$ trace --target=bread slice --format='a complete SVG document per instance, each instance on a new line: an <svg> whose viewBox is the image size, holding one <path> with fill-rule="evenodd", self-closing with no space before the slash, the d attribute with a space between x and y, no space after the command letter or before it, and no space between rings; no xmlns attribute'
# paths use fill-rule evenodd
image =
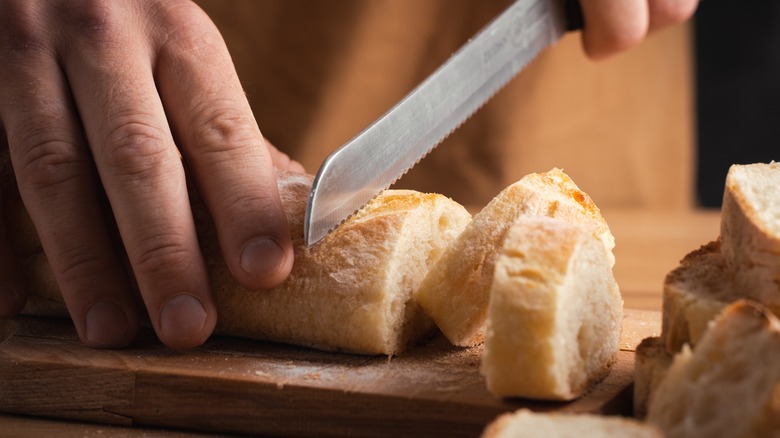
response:
<svg viewBox="0 0 780 438"><path fill-rule="evenodd" d="M611 438L615 437L632 438L663 438L662 432L654 426L628 418L587 414L535 413L524 408L513 413L504 414L488 425L481 438L534 438L538 437L557 438Z"/></svg>
<svg viewBox="0 0 780 438"><path fill-rule="evenodd" d="M591 229L556 218L541 216L520 216L511 226L497 259L490 294L486 335L481 371L486 376L488 389L498 396L558 400L570 400L581 395L593 384L607 375L618 354L622 320L622 299L612 273L610 255L601 240L595 238Z"/></svg>
<svg viewBox="0 0 780 438"><path fill-rule="evenodd" d="M611 251L614 246L614 238L596 206L587 194L581 191L565 173L556 168L546 173L530 174L505 189L474 217L469 225L432 268L416 293L416 298L453 345L471 346L483 341L490 286L492 282L495 262L509 228L520 215L545 215L588 226L592 234L601 241L607 250L610 266L615 263Z"/></svg>
<svg viewBox="0 0 780 438"><path fill-rule="evenodd" d="M713 241L686 255L678 267L668 274L664 282L662 322L662 336L666 350L670 355L680 351L684 344L696 345L706 331L709 322L713 319L730 303L742 297L742 291L735 285L733 272L722 255L720 241Z"/></svg>
<svg viewBox="0 0 780 438"><path fill-rule="evenodd" d="M647 407L651 396L662 380L671 364L672 360L672 356L665 349L662 339L659 337L644 338L641 343L637 346L635 353L635 365L633 395L633 413L636 418L643 419L647 416Z"/></svg>
<svg viewBox="0 0 780 438"><path fill-rule="evenodd" d="M761 163L745 165L734 165L730 167L726 180L721 217L721 232L722 250L728 264L735 267L735 281L746 296L764 303L776 312L780 309L780 163L773 162L768 164Z"/></svg>
<svg viewBox="0 0 780 438"><path fill-rule="evenodd" d="M692 351L687 346L675 356L672 365L652 396L649 404L647 421L659 426L668 438L700 436L742 437L777 436L780 432L780 321L762 305L746 300L740 300L730 305L717 318Z"/></svg>
<svg viewBox="0 0 780 438"><path fill-rule="evenodd" d="M280 173L278 181L281 197L293 235L295 262L289 278L277 288L265 291L245 289L234 280L224 262L213 225L204 207L196 197L192 200L196 224L218 310L217 333L303 345L325 350L336 350L367 354L396 354L435 328L431 320L412 299L412 291L418 286L429 269L470 221L471 215L460 205L445 196L410 191L387 190L339 228L313 247L307 249L303 243L303 219L312 177L290 173ZM34 294L23 312L29 314L63 314L64 307L44 255L40 252L25 256L23 263Z"/></svg>

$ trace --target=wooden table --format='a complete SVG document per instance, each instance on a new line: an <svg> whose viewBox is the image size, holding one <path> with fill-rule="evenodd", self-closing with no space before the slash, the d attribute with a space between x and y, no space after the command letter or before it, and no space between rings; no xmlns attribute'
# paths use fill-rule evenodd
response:
<svg viewBox="0 0 780 438"><path fill-rule="evenodd" d="M624 297L627 317L631 320L631 330L624 334L620 359L612 378L615 384L624 387L630 382L630 374L633 364L633 347L645 336L658 333L660 322L661 293L664 276L688 252L718 236L719 212L647 212L627 210L609 210L603 212L616 238L616 263L614 271ZM0 436L44 436L56 432L57 436L122 436L133 437L144 436L183 437L214 436L207 434L155 429L132 428L91 424L4 414L0 414ZM592 409L574 404L574 411Z"/></svg>

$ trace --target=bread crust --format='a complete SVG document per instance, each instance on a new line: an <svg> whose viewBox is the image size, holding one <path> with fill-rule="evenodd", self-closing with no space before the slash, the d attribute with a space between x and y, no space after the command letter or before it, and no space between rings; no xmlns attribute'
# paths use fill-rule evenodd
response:
<svg viewBox="0 0 780 438"><path fill-rule="evenodd" d="M597 437L655 438L663 437L662 433L655 426L640 422L632 419L588 414L542 413L531 411L527 409L520 410L502 415L488 425L482 434L482 438L501 438L548 437L552 438Z"/></svg>
<svg viewBox="0 0 780 438"><path fill-rule="evenodd" d="M722 206L721 237L723 254L729 264L734 267L734 278L745 296L756 300L775 309L780 309L780 206L780 163L773 162L742 165L732 165L727 175Z"/></svg>
<svg viewBox="0 0 780 438"><path fill-rule="evenodd" d="M303 219L311 183L310 177L287 173L279 175L279 188L293 238L295 262L288 278L278 287L265 291L246 290L235 281L221 258L213 226L201 226L201 246L205 255L220 318L216 332L251 338L285 342L321 349L366 354L398 354L434 329L433 323L412 299L412 293L444 247L464 229L471 217L462 206L443 196L404 190L386 190L341 226L312 247L305 247L303 239ZM206 217L196 216L196 223L207 223Z"/></svg>
<svg viewBox="0 0 780 438"><path fill-rule="evenodd" d="M622 299L612 273L606 248L587 228L555 218L528 215L519 217L511 227L497 261L490 295L487 332L481 370L486 377L489 390L497 395L507 397L522 397L550 400L570 400L579 396L609 373L618 353L622 319Z"/></svg>
<svg viewBox="0 0 780 438"><path fill-rule="evenodd" d="M662 322L662 336L666 350L670 354L678 353L684 344L696 345L707 329L709 322L713 319L730 303L741 296L733 280L733 271L722 255L720 241L713 241L686 255L681 261L679 266L668 274L664 282Z"/></svg>
<svg viewBox="0 0 780 438"><path fill-rule="evenodd" d="M320 349L368 354L397 354L435 329L431 320L412 299L412 290L418 286L428 269L469 222L472 216L461 206L445 196L400 190L388 190L315 246L306 249L303 239L303 220L312 176L281 172L278 179L280 195L292 233L295 261L289 278L278 287L265 291L245 289L233 278L223 259L213 223L201 199L191 190L191 205L218 313L216 332L255 339L291 343ZM36 236L32 244L26 235L18 244L29 253L22 258L24 271L33 293L23 310L25 314L67 316L67 311ZM18 229L27 229L21 222Z"/></svg>
<svg viewBox="0 0 780 438"><path fill-rule="evenodd" d="M490 286L492 282L496 259L510 226L520 215L541 215L559 218L588 227L591 233L602 242L608 252L610 267L615 263L611 250L614 246L614 239L596 204L560 169L555 168L545 173L530 174L505 189L477 214L469 225L432 268L416 293L416 298L453 345L464 346L473 346L483 341Z"/></svg>
<svg viewBox="0 0 780 438"><path fill-rule="evenodd" d="M650 398L655 390L663 379L672 361L672 356L665 349L664 343L660 337L651 337L643 339L637 347L635 353L635 363L633 401L633 413L636 418L643 419L646 417Z"/></svg>
<svg viewBox="0 0 780 438"><path fill-rule="evenodd" d="M675 357L665 376L650 399L647 420L661 428L668 438L694 436L776 436L780 431L780 406L777 402L777 396L780 392L780 321L760 303L748 300L738 300L726 307L711 325L693 350L685 346Z"/></svg>
<svg viewBox="0 0 780 438"><path fill-rule="evenodd" d="M727 175L721 219L721 233L718 240L709 243L685 256L678 267L667 275L664 284L662 333L668 353L673 354L681 349L685 343L695 346L707 328L708 323L730 303L743 297L756 300L776 313L780 312L780 211L778 207L780 178L780 163L732 165Z"/></svg>

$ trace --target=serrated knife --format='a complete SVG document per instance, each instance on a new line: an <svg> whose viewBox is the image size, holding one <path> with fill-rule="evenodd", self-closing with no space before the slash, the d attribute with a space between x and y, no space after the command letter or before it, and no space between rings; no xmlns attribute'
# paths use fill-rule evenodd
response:
<svg viewBox="0 0 780 438"><path fill-rule="evenodd" d="M429 77L385 114L355 137L330 155L323 163L315 177L308 201L304 224L305 244L309 246L315 244L399 178L418 162L480 107L545 48L555 42L567 31L582 27L582 17L577 0L517 0L460 49Z"/></svg>

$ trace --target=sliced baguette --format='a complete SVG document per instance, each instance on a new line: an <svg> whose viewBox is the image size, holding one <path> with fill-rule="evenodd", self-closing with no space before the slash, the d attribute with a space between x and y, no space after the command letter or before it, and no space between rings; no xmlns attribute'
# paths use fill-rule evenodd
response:
<svg viewBox="0 0 780 438"><path fill-rule="evenodd" d="M669 273L664 281L662 324L662 336L666 350L670 355L680 351L684 344L696 345L708 327L708 323L730 303L741 297L741 292L735 285L732 271L721 253L719 241L713 241L686 255L678 267Z"/></svg>
<svg viewBox="0 0 780 438"><path fill-rule="evenodd" d="M490 294L486 335L481 371L486 376L488 389L497 396L557 400L570 400L581 395L592 385L607 375L618 354L622 319L622 299L612 273L610 256L602 241L594 237L591 229L556 218L541 216L521 216L512 224L496 262Z"/></svg>
<svg viewBox="0 0 780 438"><path fill-rule="evenodd" d="M730 305L718 316L693 350L686 346L674 359L672 364L650 399L647 421L659 426L668 438L701 436L738 437L778 436L780 429L780 321L761 304L741 299Z"/></svg>
<svg viewBox="0 0 780 438"><path fill-rule="evenodd" d="M637 347L635 353L635 364L633 396L633 413L636 418L643 419L647 416L647 409L651 396L662 380L672 362L672 356L665 349L662 339L659 337L650 337L643 340Z"/></svg>
<svg viewBox="0 0 780 438"><path fill-rule="evenodd" d="M520 215L543 215L560 218L570 222L586 225L607 249L610 267L615 262L611 251L614 246L614 238L596 206L587 194L581 191L565 173L557 168L545 173L530 174L505 189L474 217L469 225L432 268L416 293L416 298L452 344L460 346L473 346L483 341L489 293L493 277L495 262L509 228Z"/></svg>
<svg viewBox="0 0 780 438"><path fill-rule="evenodd" d="M722 250L728 264L735 268L735 281L745 296L757 300L776 311L780 310L780 163L773 162L731 166L727 175L722 208L721 231Z"/></svg>
<svg viewBox="0 0 780 438"><path fill-rule="evenodd" d="M533 438L538 437L561 438L578 438L582 437L597 438L611 438L615 437L634 438L663 438L661 432L654 426L628 418L587 414L535 413L526 409L522 409L513 413L505 414L490 423L483 433L482 438Z"/></svg>
<svg viewBox="0 0 780 438"><path fill-rule="evenodd" d="M302 221L312 177L283 172L277 180L294 239L295 261L290 277L278 287L267 291L248 290L240 286L233 278L224 262L210 218L197 198L193 198L193 210L218 312L217 333L296 344L327 350L336 350L368 354L397 354L434 328L433 323L412 299L412 292L420 283L430 267L470 221L471 216L462 206L443 196L409 191L387 190L341 227L312 248L303 246ZM36 315L68 315L45 257L35 244L20 242L29 252L22 258L25 274L33 292L23 313Z"/></svg>

